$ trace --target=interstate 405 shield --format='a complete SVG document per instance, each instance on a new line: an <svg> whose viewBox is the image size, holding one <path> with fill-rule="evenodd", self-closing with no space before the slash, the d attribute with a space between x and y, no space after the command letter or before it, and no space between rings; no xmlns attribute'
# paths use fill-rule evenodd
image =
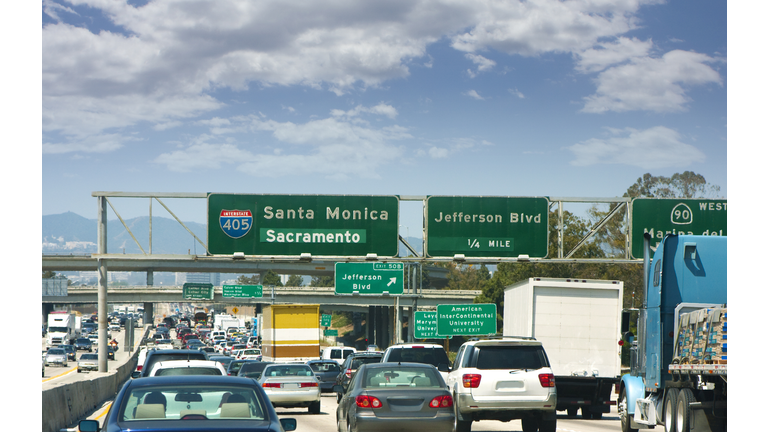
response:
<svg viewBox="0 0 768 432"><path fill-rule="evenodd" d="M248 255L299 255L307 253L317 256L364 256L371 253L386 257L397 255L399 198L395 196L315 195L282 195L232 194L210 193L208 197L208 248L210 253L231 255L238 251Z"/></svg>

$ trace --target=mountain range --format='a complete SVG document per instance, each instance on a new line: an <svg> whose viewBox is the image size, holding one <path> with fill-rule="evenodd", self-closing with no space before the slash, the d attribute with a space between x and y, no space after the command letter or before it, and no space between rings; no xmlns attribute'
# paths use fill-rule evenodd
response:
<svg viewBox="0 0 768 432"><path fill-rule="evenodd" d="M85 218L72 212L42 216L42 254L89 254L97 252L97 220ZM183 226L173 219L155 216L152 219L152 254L190 254L205 255L205 250ZM142 251L119 220L115 219L107 222L107 253L141 254ZM149 253L149 216L124 219L126 225L146 253ZM207 228L205 224L184 221L184 224L203 242L207 242ZM422 240L418 237L407 237L408 242L420 255L422 250ZM401 243L400 247L400 256L408 256L407 250Z"/></svg>

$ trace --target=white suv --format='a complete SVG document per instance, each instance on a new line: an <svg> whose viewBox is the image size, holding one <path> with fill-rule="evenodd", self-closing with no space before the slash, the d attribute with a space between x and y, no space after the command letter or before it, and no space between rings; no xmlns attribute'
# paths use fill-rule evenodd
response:
<svg viewBox="0 0 768 432"><path fill-rule="evenodd" d="M556 428L556 413L557 399L554 376L542 344L533 338L506 337L466 342L459 349L453 367L446 380L447 384L453 395L456 427L456 432L471 431L471 422L488 419L506 421L520 418L524 432L554 432Z"/></svg>
<svg viewBox="0 0 768 432"><path fill-rule="evenodd" d="M380 362L410 362L430 364L436 367L446 381L450 365L450 361L442 345L426 343L402 343L388 347L385 351Z"/></svg>

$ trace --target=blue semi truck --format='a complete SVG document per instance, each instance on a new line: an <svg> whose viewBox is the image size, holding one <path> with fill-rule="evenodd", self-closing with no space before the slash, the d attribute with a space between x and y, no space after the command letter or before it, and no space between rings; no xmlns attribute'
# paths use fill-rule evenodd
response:
<svg viewBox="0 0 768 432"><path fill-rule="evenodd" d="M667 235L657 247L651 262L649 238L646 234L644 267L645 293L643 306L637 310L637 337L629 332L629 314L623 321L623 330L632 344L630 351L630 373L622 376L618 388L619 395L618 408L623 432L629 432L661 426L667 431L683 432L726 431L727 424L727 237L712 236Z"/></svg>

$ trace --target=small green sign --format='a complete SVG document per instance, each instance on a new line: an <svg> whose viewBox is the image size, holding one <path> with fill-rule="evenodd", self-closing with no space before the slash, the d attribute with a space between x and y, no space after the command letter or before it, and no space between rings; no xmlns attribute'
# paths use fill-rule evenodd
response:
<svg viewBox="0 0 768 432"><path fill-rule="evenodd" d="M371 294L381 295L385 293L392 295L399 295L404 293L404 267L402 262L366 262L362 263L338 262L335 265L335 294L358 294L362 295Z"/></svg>
<svg viewBox="0 0 768 432"><path fill-rule="evenodd" d="M437 305L437 334L440 336L469 336L492 335L497 333L497 321L496 304L492 303L490 304L475 304Z"/></svg>
<svg viewBox="0 0 768 432"><path fill-rule="evenodd" d="M414 338L421 339L429 339L440 338L437 333L437 313L433 311L416 311L414 319Z"/></svg>
<svg viewBox="0 0 768 432"><path fill-rule="evenodd" d="M338 330L336 329L325 329L324 332L324 336L338 336Z"/></svg>
<svg viewBox="0 0 768 432"><path fill-rule="evenodd" d="M263 285L223 285L222 290L222 297L227 298L259 298L263 297Z"/></svg>
<svg viewBox="0 0 768 432"><path fill-rule="evenodd" d="M467 257L517 257L522 254L531 257L546 257L548 249L548 199L543 197L472 197L450 196L429 196L426 202L426 254L433 257L454 256L461 253Z"/></svg>
<svg viewBox="0 0 768 432"><path fill-rule="evenodd" d="M332 315L330 314L321 314L321 322L320 326L327 327L331 326L332 319Z"/></svg>
<svg viewBox="0 0 768 432"><path fill-rule="evenodd" d="M183 286L183 299L208 300L213 300L214 292L213 285L209 283L185 283Z"/></svg>
<svg viewBox="0 0 768 432"><path fill-rule="evenodd" d="M727 236L727 200L682 199L636 198L632 200L631 245L632 256L638 259L643 258L643 233L648 232L651 237L651 246L656 246L663 239L666 234L677 234L723 236Z"/></svg>

